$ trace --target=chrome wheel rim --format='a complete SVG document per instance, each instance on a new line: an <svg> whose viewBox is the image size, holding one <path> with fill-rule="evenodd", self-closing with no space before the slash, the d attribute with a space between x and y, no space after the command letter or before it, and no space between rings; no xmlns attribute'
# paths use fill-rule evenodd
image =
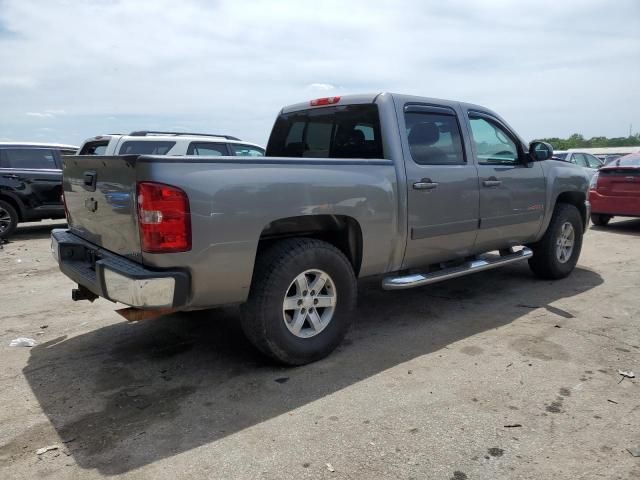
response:
<svg viewBox="0 0 640 480"><path fill-rule="evenodd" d="M0 233L7 231L11 224L11 216L10 216L8 211L0 207Z"/></svg>
<svg viewBox="0 0 640 480"><path fill-rule="evenodd" d="M328 326L334 314L337 302L337 294L334 282L330 276L322 270L312 269L301 273L292 281L285 294L283 302L283 319L288 330L298 338L310 338L316 336Z"/></svg>
<svg viewBox="0 0 640 480"><path fill-rule="evenodd" d="M572 224L570 222L566 222L562 225L559 237L558 237L556 244L556 255L559 262L566 263L571 257L574 248L575 236L575 231Z"/></svg>

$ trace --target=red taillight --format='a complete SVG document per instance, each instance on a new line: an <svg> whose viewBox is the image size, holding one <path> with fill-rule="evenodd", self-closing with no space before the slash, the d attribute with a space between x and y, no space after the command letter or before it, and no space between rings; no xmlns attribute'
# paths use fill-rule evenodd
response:
<svg viewBox="0 0 640 480"><path fill-rule="evenodd" d="M339 102L341 97L339 96L335 96L333 97L328 97L316 99L310 101L310 106L319 106L330 105L335 104Z"/></svg>
<svg viewBox="0 0 640 480"><path fill-rule="evenodd" d="M148 182L137 183L138 217L141 245L143 251L150 253L166 253L187 251L191 249L191 231L189 202L186 193L178 188L163 184Z"/></svg>

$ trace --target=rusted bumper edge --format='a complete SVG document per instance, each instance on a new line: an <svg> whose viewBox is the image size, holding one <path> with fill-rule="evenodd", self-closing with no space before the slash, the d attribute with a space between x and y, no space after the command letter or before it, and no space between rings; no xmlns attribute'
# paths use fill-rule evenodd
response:
<svg viewBox="0 0 640 480"><path fill-rule="evenodd" d="M85 240L65 229L54 229L51 235L51 246L52 254L57 261L60 269L65 275L86 289L103 298L141 309L179 309L188 303L190 280L189 273L177 270L152 270L138 263L112 253Z"/></svg>

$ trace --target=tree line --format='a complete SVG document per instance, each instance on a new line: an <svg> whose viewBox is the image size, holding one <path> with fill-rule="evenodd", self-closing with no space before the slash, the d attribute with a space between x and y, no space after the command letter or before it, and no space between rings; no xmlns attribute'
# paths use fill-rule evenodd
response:
<svg viewBox="0 0 640 480"><path fill-rule="evenodd" d="M586 139L583 135L576 133L565 139L556 137L550 138L543 138L542 140L551 144L555 150L566 150L572 148L588 148L611 147L634 146L640 146L640 132L627 137L622 137L608 138L603 136Z"/></svg>

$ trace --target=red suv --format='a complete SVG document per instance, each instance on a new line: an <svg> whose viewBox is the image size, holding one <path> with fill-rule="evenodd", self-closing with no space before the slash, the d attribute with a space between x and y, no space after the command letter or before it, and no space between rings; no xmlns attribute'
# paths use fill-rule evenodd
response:
<svg viewBox="0 0 640 480"><path fill-rule="evenodd" d="M589 199L592 210L591 219L594 224L600 226L607 225L613 216L640 217L640 152L624 156L601 168L593 177L590 184Z"/></svg>

